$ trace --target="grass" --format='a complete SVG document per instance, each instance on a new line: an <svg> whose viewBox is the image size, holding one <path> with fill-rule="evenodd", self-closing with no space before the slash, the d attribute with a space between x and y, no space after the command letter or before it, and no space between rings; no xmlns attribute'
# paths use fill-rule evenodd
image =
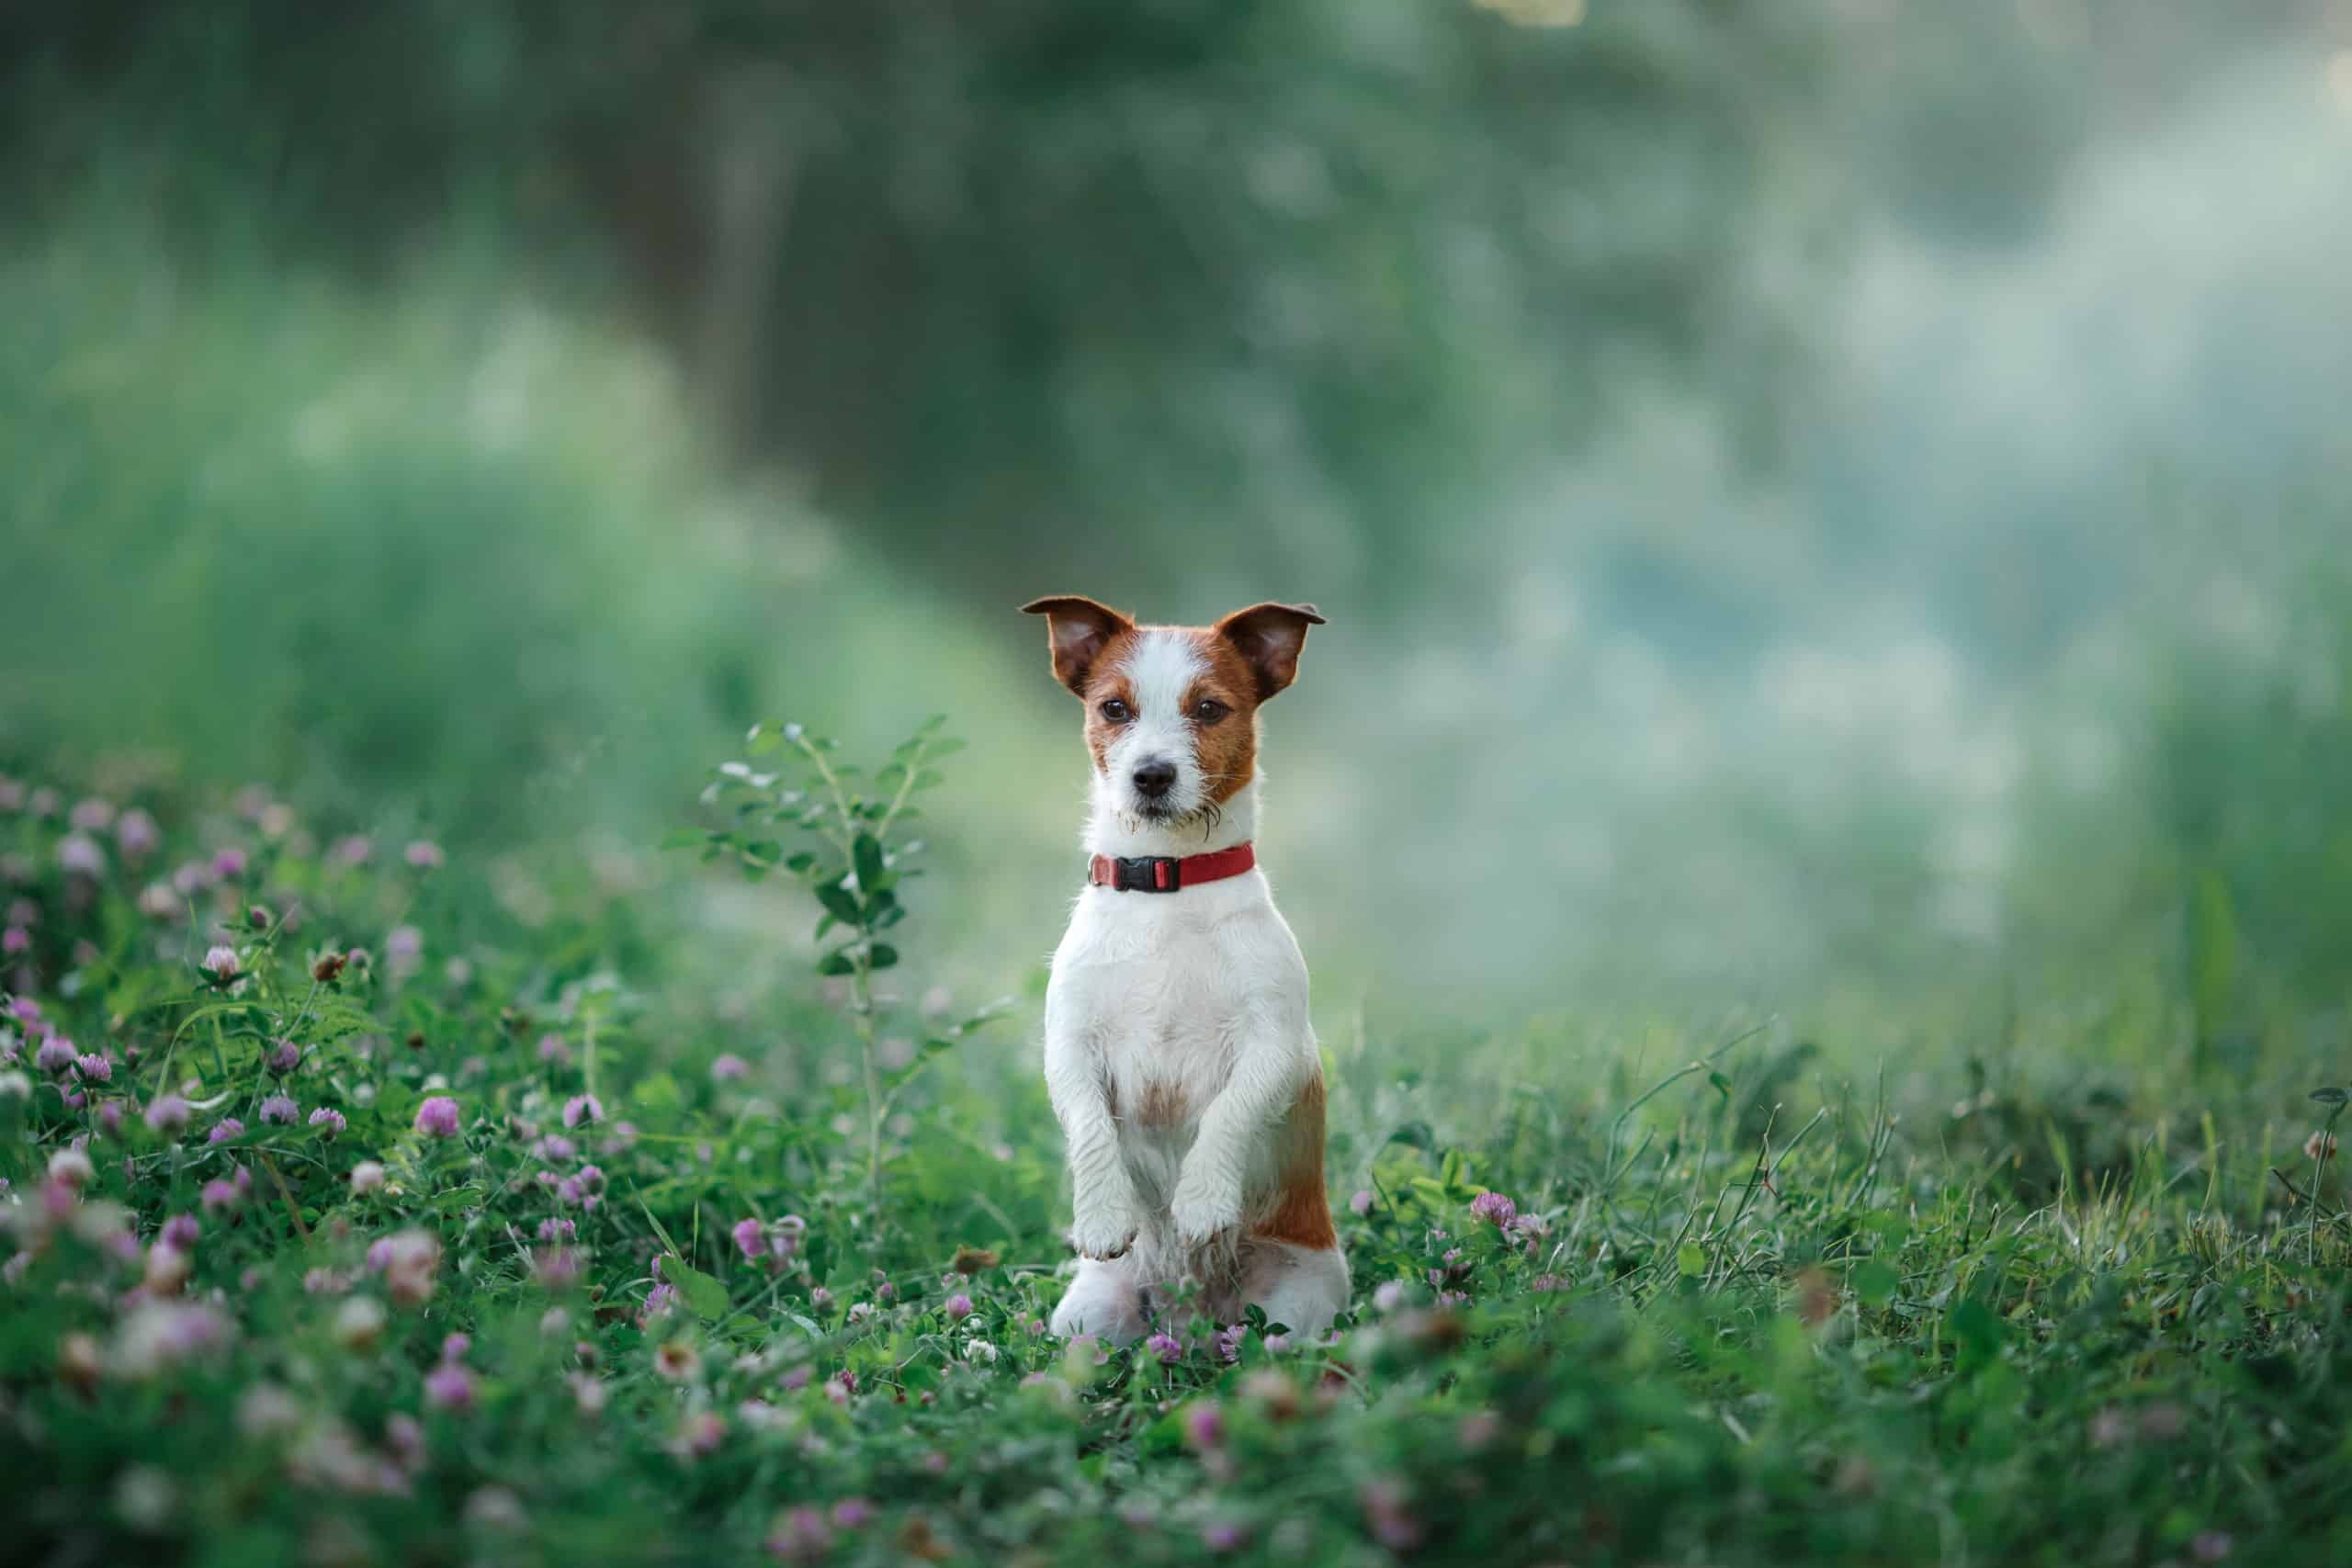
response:
<svg viewBox="0 0 2352 1568"><path fill-rule="evenodd" d="M1041 1332L1066 1258L1058 1143L1019 1019L964 1023L876 957L887 889L921 756L864 803L845 769L828 815L786 781L739 778L716 853L786 864L770 822L839 852L800 869L837 918L830 978L741 994L705 977L733 960L682 947L669 893L565 897L518 920L469 863L344 840L262 796L236 810L157 793L164 841L141 852L116 807L0 784L12 1036L0 1078L0 1172L8 1181L0 1295L0 1450L12 1560L228 1562L820 1561L1714 1563L2324 1562L2352 1544L2345 1213L2334 1167L2301 1146L2331 1110L2280 1098L2261 1074L2178 1101L2157 1041L2087 1078L1895 1062L1761 1018L1712 1031L1579 1033L1570 1020L1457 1040L1334 1032L1331 1170L1359 1299L1329 1343L1303 1344L1261 1322L1157 1349L1053 1342ZM865 904L839 894L843 863L864 869Z"/></svg>

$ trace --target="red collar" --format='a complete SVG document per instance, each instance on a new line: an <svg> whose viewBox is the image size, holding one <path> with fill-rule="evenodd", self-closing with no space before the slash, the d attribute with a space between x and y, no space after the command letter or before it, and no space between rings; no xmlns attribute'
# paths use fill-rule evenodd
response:
<svg viewBox="0 0 2352 1568"><path fill-rule="evenodd" d="M1225 850L1184 857L1160 856L1114 857L1096 855L1091 859L1088 880L1091 885L1118 891L1172 893L1185 887L1232 877L1251 870L1256 863L1252 844L1246 842Z"/></svg>

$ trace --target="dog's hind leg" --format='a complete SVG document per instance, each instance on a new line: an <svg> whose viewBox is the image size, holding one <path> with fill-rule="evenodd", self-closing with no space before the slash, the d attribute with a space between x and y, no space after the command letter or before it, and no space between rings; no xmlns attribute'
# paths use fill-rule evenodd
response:
<svg viewBox="0 0 2352 1568"><path fill-rule="evenodd" d="M1114 1343L1128 1343L1144 1336L1148 1326L1145 1297L1131 1257L1109 1260L1080 1259L1071 1283L1051 1317L1050 1330L1057 1338L1091 1334Z"/></svg>
<svg viewBox="0 0 2352 1568"><path fill-rule="evenodd" d="M1242 1299L1263 1309L1270 1323L1284 1325L1295 1335L1309 1337L1322 1336L1349 1303L1351 1284L1345 1258L1337 1247L1307 1247L1283 1242L1261 1240L1253 1247L1243 1276Z"/></svg>

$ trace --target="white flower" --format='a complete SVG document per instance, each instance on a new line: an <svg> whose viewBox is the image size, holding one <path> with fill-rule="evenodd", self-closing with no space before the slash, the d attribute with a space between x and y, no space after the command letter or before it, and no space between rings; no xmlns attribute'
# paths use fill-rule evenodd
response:
<svg viewBox="0 0 2352 1568"><path fill-rule="evenodd" d="M359 1350L372 1347L381 1335L388 1315L382 1304L370 1295L353 1295L344 1302L334 1318L334 1334L338 1343L347 1349Z"/></svg>

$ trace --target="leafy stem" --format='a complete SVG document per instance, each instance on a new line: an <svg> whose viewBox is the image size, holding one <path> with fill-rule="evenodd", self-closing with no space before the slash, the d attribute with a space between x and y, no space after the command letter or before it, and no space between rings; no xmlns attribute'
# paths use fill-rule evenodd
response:
<svg viewBox="0 0 2352 1568"><path fill-rule="evenodd" d="M990 1015L978 1015L935 1039L903 1070L887 1071L880 1058L879 1021L886 1004L876 996L876 972L897 965L899 953L884 938L907 914L897 891L903 879L919 874L901 863L922 848L921 841L893 842L893 832L917 815L911 797L944 782L929 764L960 749L962 742L939 733L944 718L925 721L870 777L870 795L859 792L863 774L833 760L834 743L792 724L757 725L745 737L750 758L782 752L786 768L802 774L802 784L743 761L721 763L703 798L707 805L732 807L733 826L672 834L667 847L700 846L707 861L730 857L754 881L780 868L801 880L820 907L818 974L847 982L847 1014L860 1051L865 1101L865 1179L869 1209L877 1226L884 1213L881 1170L884 1125L899 1091L928 1057ZM819 848L791 853L761 831L766 824L780 824L809 835Z"/></svg>

